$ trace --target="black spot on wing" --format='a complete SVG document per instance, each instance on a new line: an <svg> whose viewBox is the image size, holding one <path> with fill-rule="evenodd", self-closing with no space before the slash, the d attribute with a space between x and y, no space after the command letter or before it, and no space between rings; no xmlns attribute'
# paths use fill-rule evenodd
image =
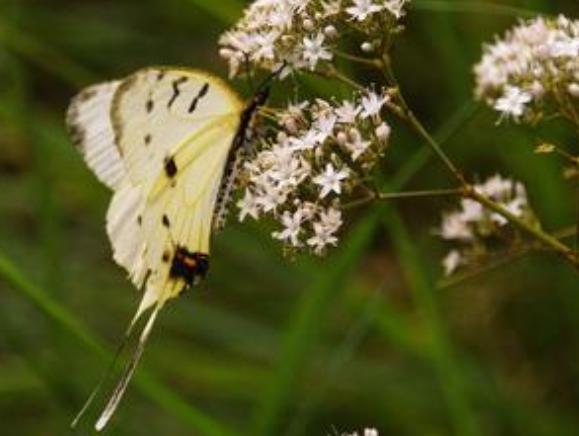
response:
<svg viewBox="0 0 579 436"><path fill-rule="evenodd" d="M170 225L170 221L167 215L165 213L162 217L162 224L167 228L169 228L171 224Z"/></svg>
<svg viewBox="0 0 579 436"><path fill-rule="evenodd" d="M149 114L153 111L154 107L154 103L152 99L150 98L149 98L146 103L146 112Z"/></svg>
<svg viewBox="0 0 579 436"><path fill-rule="evenodd" d="M165 159L164 169L166 174L169 178L172 178L177 174L178 170L177 166L173 157L171 157Z"/></svg>
<svg viewBox="0 0 579 436"><path fill-rule="evenodd" d="M188 80L188 78L184 76L177 79L176 79L172 82L173 94L170 99L168 103L168 108L170 108L181 93L180 86Z"/></svg>
<svg viewBox="0 0 579 436"><path fill-rule="evenodd" d="M144 137L144 141L145 145L149 145L151 142L152 138L151 134L146 134Z"/></svg>
<svg viewBox="0 0 579 436"><path fill-rule="evenodd" d="M196 96L192 100L188 110L189 113L193 113L197 107L198 104L201 99L208 93L209 89L209 83L205 83L200 90Z"/></svg>

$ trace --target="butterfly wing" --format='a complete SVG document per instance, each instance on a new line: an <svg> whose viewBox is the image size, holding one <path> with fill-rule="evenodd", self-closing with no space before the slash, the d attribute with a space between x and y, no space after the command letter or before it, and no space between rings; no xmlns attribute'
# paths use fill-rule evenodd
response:
<svg viewBox="0 0 579 436"><path fill-rule="evenodd" d="M115 191L107 215L107 231L112 244L115 261L124 267L135 285L145 290L140 306L128 329L128 334L144 311L154 305L135 351L96 425L97 431L104 427L116 409L139 359L157 314L166 301L205 274L208 266L209 242L215 206L232 145L238 133L243 103L220 79L193 70L161 67L144 69L123 80L98 85L87 89L74 99L68 111L68 124L87 163L101 181ZM75 421L82 415L94 397L93 393Z"/></svg>
<svg viewBox="0 0 579 436"><path fill-rule="evenodd" d="M89 87L84 90L73 99L68 109L66 119L67 126L73 141L85 159L88 165L99 179L102 182L113 190L119 187L126 174L125 166L115 141L115 133L110 116L113 98L121 83L120 81L113 81Z"/></svg>

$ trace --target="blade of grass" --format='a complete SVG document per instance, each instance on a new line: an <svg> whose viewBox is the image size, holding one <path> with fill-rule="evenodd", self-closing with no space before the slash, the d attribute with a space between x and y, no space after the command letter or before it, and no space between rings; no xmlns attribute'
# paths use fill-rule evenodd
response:
<svg viewBox="0 0 579 436"><path fill-rule="evenodd" d="M286 436L297 436L305 433L306 427L317 407L321 404L328 395L330 384L336 377L345 364L354 356L356 350L368 332L370 326L374 321L380 310L380 306L379 296L384 287L380 286L365 300L364 307L354 323L349 328L342 342L328 358L325 367L324 375L322 379L318 379L318 383L315 390L311 395L300 402L300 405L287 429L283 434Z"/></svg>
<svg viewBox="0 0 579 436"><path fill-rule="evenodd" d="M4 19L0 18L0 43L10 50L26 59L40 68L51 73L65 81L80 87L92 82L96 81L96 77L90 72L82 67L55 48L50 46L32 35L10 24Z"/></svg>
<svg viewBox="0 0 579 436"><path fill-rule="evenodd" d="M305 289L290 319L287 330L279 365L273 375L269 386L255 412L255 426L252 434L264 436L274 434L278 431L280 417L286 409L295 385L319 336L320 324L342 291L347 278L363 254L373 235L378 222L380 207L376 208L351 231L347 240L343 242L339 255L333 256L331 265L322 271L311 288Z"/></svg>
<svg viewBox="0 0 579 436"><path fill-rule="evenodd" d="M0 252L0 275L10 286L21 294L43 313L52 320L71 336L75 338L93 353L102 359L110 360L111 356L99 342L77 318L33 283L29 281L23 273L4 255ZM190 426L192 430L208 436L215 436L234 435L235 433L205 414L194 408L170 389L165 386L150 373L141 367L134 381L137 389L167 411L177 417Z"/></svg>
<svg viewBox="0 0 579 436"><path fill-rule="evenodd" d="M449 117L447 122L436 132L435 137L439 144L443 145L449 141L477 112L481 107L474 102L469 100L464 103ZM415 152L397 172L391 180L390 185L398 191L402 190L421 169L429 162L433 155L432 150L428 147L422 147Z"/></svg>
<svg viewBox="0 0 579 436"><path fill-rule="evenodd" d="M229 24L234 22L241 17L242 11L246 7L246 3L238 0L222 0L218 1L196 0L188 0L188 1L218 20L225 24Z"/></svg>
<svg viewBox="0 0 579 436"><path fill-rule="evenodd" d="M424 320L426 327L430 333L430 345L435 369L438 374L447 405L454 434L462 436L472 436L480 434L477 427L476 420L466 397L461 370L455 361L451 345L443 326L433 294L433 287L428 278L417 251L402 220L394 206L390 204L385 208L382 221L393 242L406 275L409 286L416 304Z"/></svg>

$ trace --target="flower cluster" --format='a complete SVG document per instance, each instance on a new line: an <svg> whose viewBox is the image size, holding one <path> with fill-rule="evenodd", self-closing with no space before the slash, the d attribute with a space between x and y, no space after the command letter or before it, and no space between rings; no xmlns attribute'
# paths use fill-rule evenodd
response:
<svg viewBox="0 0 579 436"><path fill-rule="evenodd" d="M404 7L408 0L256 0L246 10L241 20L231 29L220 37L220 55L229 62L231 77L235 76L251 67L271 71L282 69L281 77L285 76L292 71L301 70L316 70L318 64L332 61L334 55L332 50L338 44L341 34L346 30L357 30L366 39L361 45L365 51L380 43L366 40L372 35L383 38L396 29L397 21L404 15Z"/></svg>
<svg viewBox="0 0 579 436"><path fill-rule="evenodd" d="M269 215L281 223L283 229L273 232L273 237L284 242L289 249L308 248L321 255L328 246L336 245L338 240L336 235L342 224L342 197L351 193L356 188L362 189L363 181L381 157L389 141L390 127L381 117L382 108L390 98L387 93L368 90L349 101L330 102L319 99L314 102L305 102L291 105L275 117L274 133L260 143L254 153L245 163L239 179L244 192L243 197L238 203L240 221L248 216L257 219L264 215Z"/></svg>
<svg viewBox="0 0 579 436"><path fill-rule="evenodd" d="M504 37L485 47L482 59L475 67L476 85L475 95L501 113L503 117L508 117L517 121L536 122L546 115L560 113L569 118L577 117L576 107L579 96L579 22L561 16L555 19L541 17L528 21L522 22L506 33ZM579 119L573 119L578 124Z"/></svg>
<svg viewBox="0 0 579 436"><path fill-rule="evenodd" d="M460 209L445 213L443 219L439 234L444 239L459 244L459 248L451 250L442 262L446 274L450 275L459 267L473 262L487 254L493 240L499 241L511 236L512 229L504 217L483 207L480 203L470 199L462 199ZM475 190L501 205L513 215L530 222L534 222L535 218L529 206L525 188L521 183L495 175L483 183L474 186Z"/></svg>

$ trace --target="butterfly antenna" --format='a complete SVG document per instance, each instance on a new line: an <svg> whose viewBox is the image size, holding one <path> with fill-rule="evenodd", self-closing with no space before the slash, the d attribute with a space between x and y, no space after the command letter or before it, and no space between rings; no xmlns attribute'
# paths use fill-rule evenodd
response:
<svg viewBox="0 0 579 436"><path fill-rule="evenodd" d="M258 86L256 92L257 93L261 92L265 89L264 88L268 87L271 82L281 74L286 67L287 65L287 61L283 61L282 65L275 70L271 73L264 79L262 81Z"/></svg>
<svg viewBox="0 0 579 436"><path fill-rule="evenodd" d="M251 68L251 65L248 53L244 52L243 52L245 67L249 87L251 92L254 93L256 88L255 89L254 83L253 76Z"/></svg>
<svg viewBox="0 0 579 436"><path fill-rule="evenodd" d="M162 304L157 304L151 313L147 322L141 333L138 343L133 354L127 364L123 373L103 411L95 424L96 431L100 431L105 427L116 410L122 398L140 360L158 314Z"/></svg>

